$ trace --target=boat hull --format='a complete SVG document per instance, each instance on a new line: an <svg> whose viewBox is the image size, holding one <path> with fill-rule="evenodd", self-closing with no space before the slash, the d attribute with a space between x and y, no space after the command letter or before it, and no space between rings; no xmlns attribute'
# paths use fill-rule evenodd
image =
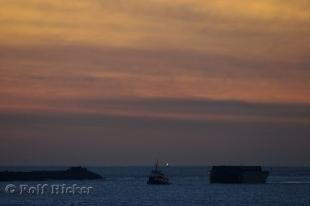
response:
<svg viewBox="0 0 310 206"><path fill-rule="evenodd" d="M169 180L165 178L149 177L148 182L147 180L147 184L152 185L168 185L170 184Z"/></svg>
<svg viewBox="0 0 310 206"><path fill-rule="evenodd" d="M265 183L270 172L266 171L262 171L261 167L259 166L214 166L210 172L209 176L210 182L211 183L217 183L238 184L245 183L252 184Z"/></svg>

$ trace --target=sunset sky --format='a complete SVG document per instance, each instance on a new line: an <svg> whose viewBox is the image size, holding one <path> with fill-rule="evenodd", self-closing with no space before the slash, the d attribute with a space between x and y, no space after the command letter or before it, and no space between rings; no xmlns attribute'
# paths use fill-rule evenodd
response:
<svg viewBox="0 0 310 206"><path fill-rule="evenodd" d="M257 1L235 0L231 1L223 0L212 1L200 0L29 0L1 0L0 17L0 165L135 165L152 164L156 158L178 165L243 164L286 165L310 165L310 0L263 0Z"/></svg>

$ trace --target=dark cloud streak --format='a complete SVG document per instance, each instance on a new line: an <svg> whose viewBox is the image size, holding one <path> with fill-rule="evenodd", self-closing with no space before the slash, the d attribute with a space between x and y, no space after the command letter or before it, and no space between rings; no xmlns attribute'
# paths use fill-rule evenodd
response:
<svg viewBox="0 0 310 206"><path fill-rule="evenodd" d="M175 164L203 165L228 163L233 164L293 165L309 165L310 152L308 152L310 131L308 126L296 124L284 124L256 123L251 122L246 123L219 121L210 121L176 120L149 118L126 117L90 114L86 115L55 113L31 113L1 113L0 124L1 135L0 156L1 165L18 165L22 164L29 165L67 165L76 164L99 165L115 165L124 164L139 165L148 164L155 158L161 158ZM10 153L10 161L6 158Z"/></svg>

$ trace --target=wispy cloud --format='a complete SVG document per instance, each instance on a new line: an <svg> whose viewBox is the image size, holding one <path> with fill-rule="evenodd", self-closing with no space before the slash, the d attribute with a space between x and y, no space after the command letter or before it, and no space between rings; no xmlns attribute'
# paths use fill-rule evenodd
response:
<svg viewBox="0 0 310 206"><path fill-rule="evenodd" d="M71 2L30 0L32 1L3 1L1 9L2 17L1 26L2 24L1 40L10 44L37 44L74 43L95 45L140 48L165 48L197 50L236 54L242 55L269 56L280 58L284 56L297 55L299 51L305 52L309 50L309 40L305 37L309 36L310 7L308 2L301 0L292 2L292 1L267 0L256 2L251 2L240 0L232 2L222 1L164 1L156 0L144 2L139 0L127 1L77 1ZM271 54L266 55L266 51Z"/></svg>
<svg viewBox="0 0 310 206"><path fill-rule="evenodd" d="M263 58L239 57L223 54L214 54L210 52L201 52L166 50L122 49L124 48L72 46L26 47L9 46L0 48L1 71L1 94L6 95L20 96L24 99L30 98L46 98L87 97L93 98L99 96L115 98L120 97L154 97L203 98L233 100L256 102L277 102L310 103L308 92L310 87L309 82L308 59L303 58L299 61L287 60L267 60ZM3 99L9 100L9 96L3 96Z"/></svg>

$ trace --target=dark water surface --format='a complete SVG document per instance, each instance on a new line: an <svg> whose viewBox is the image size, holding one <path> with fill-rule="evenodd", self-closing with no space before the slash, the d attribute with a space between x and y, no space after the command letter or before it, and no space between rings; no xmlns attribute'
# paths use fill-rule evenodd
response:
<svg viewBox="0 0 310 206"><path fill-rule="evenodd" d="M105 180L83 181L63 181L25 182L0 182L0 206L5 205L56 205L54 206L71 205L159 205L165 206L168 205L174 206L181 205L213 205L218 206L225 205L268 205L272 206L283 205L299 205L310 206L310 168L264 168L271 172L266 184L243 184L239 185L221 184L209 184L208 175L209 167L173 167L163 168L163 170L171 179L172 185L162 186L152 186L146 184L147 178L152 168L150 167L89 167L90 170L100 173L105 177ZM91 187L88 194L74 194L68 193L52 194L51 189L52 185L62 185L69 186L75 185L85 187ZM0 170L34 170L67 169L63 167L28 167L8 168L0 167ZM38 194L41 190L27 190L26 188L38 186L36 184L47 184L43 194ZM13 185L15 190L5 190L8 185ZM26 190L19 194L22 186Z"/></svg>

